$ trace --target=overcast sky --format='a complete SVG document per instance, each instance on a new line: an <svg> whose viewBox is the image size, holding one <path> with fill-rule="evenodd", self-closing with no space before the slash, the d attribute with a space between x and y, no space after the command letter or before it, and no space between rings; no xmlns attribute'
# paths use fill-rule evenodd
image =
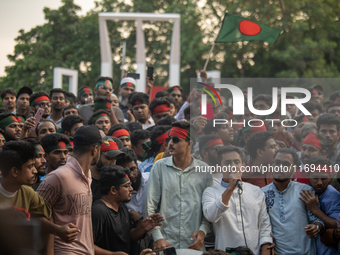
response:
<svg viewBox="0 0 340 255"><path fill-rule="evenodd" d="M28 31L35 26L45 24L43 9L45 7L56 9L62 5L61 0L30 0L32 1L24 0L0 0L0 77L5 75L5 66L11 65L6 56L14 53L15 39L18 35L18 31L21 29ZM81 14L85 14L89 10L94 7L94 0L74 0L74 3L82 7L82 11Z"/></svg>

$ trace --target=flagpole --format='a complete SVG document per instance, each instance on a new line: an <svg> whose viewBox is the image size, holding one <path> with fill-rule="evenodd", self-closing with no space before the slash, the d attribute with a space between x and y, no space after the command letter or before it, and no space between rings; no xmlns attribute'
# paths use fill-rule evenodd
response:
<svg viewBox="0 0 340 255"><path fill-rule="evenodd" d="M207 59L204 66L203 70L206 71L207 66L209 62L211 54L215 45L215 42L219 34L222 27L223 22L224 21L220 22L220 26L219 31L216 36L214 40L213 44L211 48Z"/></svg>

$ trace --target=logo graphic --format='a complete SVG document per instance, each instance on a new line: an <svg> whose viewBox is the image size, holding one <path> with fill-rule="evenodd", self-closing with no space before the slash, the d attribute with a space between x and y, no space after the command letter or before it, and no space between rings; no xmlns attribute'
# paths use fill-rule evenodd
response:
<svg viewBox="0 0 340 255"><path fill-rule="evenodd" d="M197 88L203 91L211 97L215 104L216 107L217 105L215 98L215 97L206 89L202 87L204 86L212 91L217 97L221 105L222 106L223 106L222 101L216 90L211 86L207 84L201 82L197 82L198 84ZM206 101L206 95L203 94L202 97L202 108L201 110L203 115L205 115L207 112Z"/></svg>

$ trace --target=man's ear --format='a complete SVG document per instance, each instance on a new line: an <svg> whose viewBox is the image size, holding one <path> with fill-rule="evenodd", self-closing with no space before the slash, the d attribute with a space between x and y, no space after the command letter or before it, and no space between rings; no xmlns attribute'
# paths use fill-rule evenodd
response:
<svg viewBox="0 0 340 255"><path fill-rule="evenodd" d="M91 152L92 156L97 155L99 147L98 145L95 145L92 150L92 154Z"/></svg>
<svg viewBox="0 0 340 255"><path fill-rule="evenodd" d="M110 191L111 194L115 195L117 193L117 189L113 186L111 186Z"/></svg>
<svg viewBox="0 0 340 255"><path fill-rule="evenodd" d="M19 171L16 167L12 167L10 170L10 173L9 174L16 178L18 175L18 171Z"/></svg>
<svg viewBox="0 0 340 255"><path fill-rule="evenodd" d="M262 155L263 151L261 149L257 149L256 151L257 153L257 157L261 157L262 159L263 153Z"/></svg>
<svg viewBox="0 0 340 255"><path fill-rule="evenodd" d="M66 136L70 136L70 133L68 131L64 131L64 133Z"/></svg>
<svg viewBox="0 0 340 255"><path fill-rule="evenodd" d="M193 145L193 141L189 140L189 143L190 149Z"/></svg>

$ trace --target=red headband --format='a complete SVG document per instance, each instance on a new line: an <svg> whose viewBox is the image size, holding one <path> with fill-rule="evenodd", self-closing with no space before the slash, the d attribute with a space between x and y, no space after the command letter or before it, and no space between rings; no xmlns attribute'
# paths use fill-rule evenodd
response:
<svg viewBox="0 0 340 255"><path fill-rule="evenodd" d="M250 129L251 135L255 133L263 131L267 131L265 126L264 124L261 126L251 126ZM253 124L259 123L263 123L261 122L256 122L254 123Z"/></svg>
<svg viewBox="0 0 340 255"><path fill-rule="evenodd" d="M118 146L117 146L116 142L105 142L101 144L101 152L109 151L114 150L118 150Z"/></svg>
<svg viewBox="0 0 340 255"><path fill-rule="evenodd" d="M214 139L209 141L208 144L208 148L213 147L211 146L220 145L218 144L224 145L223 141L219 138L220 139Z"/></svg>
<svg viewBox="0 0 340 255"><path fill-rule="evenodd" d="M156 141L159 143L157 144L162 144L166 141L166 137L167 139L168 137L169 132L167 132L163 134L156 138Z"/></svg>
<svg viewBox="0 0 340 255"><path fill-rule="evenodd" d="M129 132L125 129L120 129L116 131L112 134L112 137L114 137L118 138L122 136L126 136L130 137L130 136Z"/></svg>
<svg viewBox="0 0 340 255"><path fill-rule="evenodd" d="M278 136L274 136L274 139L278 139L284 141L287 147L289 148L291 145L291 143L286 139L287 138L281 135L276 135Z"/></svg>
<svg viewBox="0 0 340 255"><path fill-rule="evenodd" d="M172 127L171 132L170 130L169 136L174 136L185 139L188 137L189 131L179 127Z"/></svg>
<svg viewBox="0 0 340 255"><path fill-rule="evenodd" d="M43 96L39 97L35 99L35 103L37 103L41 101L49 101L50 103L50 99L46 96Z"/></svg>
<svg viewBox="0 0 340 255"><path fill-rule="evenodd" d="M302 145L303 144L308 144L313 145L321 150L322 146L321 142L317 136L316 134L308 134L303 141Z"/></svg>
<svg viewBox="0 0 340 255"><path fill-rule="evenodd" d="M70 141L70 144L73 148L74 146L74 142L72 141Z"/></svg>
<svg viewBox="0 0 340 255"><path fill-rule="evenodd" d="M156 114L165 112L170 111L170 107L166 104L160 104L162 105L158 105L153 108L153 110L152 114Z"/></svg>

